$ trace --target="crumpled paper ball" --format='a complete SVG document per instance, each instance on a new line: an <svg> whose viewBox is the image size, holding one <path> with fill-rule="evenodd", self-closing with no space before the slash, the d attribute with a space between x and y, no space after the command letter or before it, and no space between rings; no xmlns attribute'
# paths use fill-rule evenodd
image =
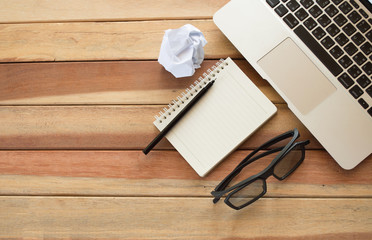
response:
<svg viewBox="0 0 372 240"><path fill-rule="evenodd" d="M191 24L187 24L177 29L170 29L166 30L163 39L160 50L158 61L165 69L173 74L176 78L192 76L197 68L200 68L200 65L204 59L204 51L203 47L205 46L207 42L202 32Z"/></svg>

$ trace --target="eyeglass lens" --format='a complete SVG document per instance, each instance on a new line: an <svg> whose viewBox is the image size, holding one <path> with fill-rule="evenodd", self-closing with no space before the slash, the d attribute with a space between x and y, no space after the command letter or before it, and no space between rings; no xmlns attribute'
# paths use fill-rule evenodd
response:
<svg viewBox="0 0 372 240"><path fill-rule="evenodd" d="M275 156L279 151L272 153L266 156L258 158L257 161L255 161L244 167L241 167L239 171L228 183L225 188L226 189L227 189L237 184L243 180L247 179L247 177L257 174L257 173L262 171L266 166L268 166ZM251 159L256 157L264 152L265 151L260 151L251 157Z"/></svg>
<svg viewBox="0 0 372 240"><path fill-rule="evenodd" d="M286 177L290 172L294 170L294 169L301 160L303 156L304 150L303 146L297 145L292 149L292 150L285 155L283 157L274 168L274 174L277 178L282 179Z"/></svg>
<svg viewBox="0 0 372 240"><path fill-rule="evenodd" d="M256 180L239 190L231 194L230 197L229 202L236 207L240 207L246 204L250 203L262 194L265 190L265 180L261 179L256 179ZM274 174L277 178L282 179L284 178L296 168L298 163L302 160L304 152L304 147L300 145L296 145L293 149L283 156L279 162L274 168Z"/></svg>
<svg viewBox="0 0 372 240"><path fill-rule="evenodd" d="M256 179L255 181L244 187L230 196L229 202L236 207L239 207L252 201L259 196L265 191L265 184L263 179Z"/></svg>

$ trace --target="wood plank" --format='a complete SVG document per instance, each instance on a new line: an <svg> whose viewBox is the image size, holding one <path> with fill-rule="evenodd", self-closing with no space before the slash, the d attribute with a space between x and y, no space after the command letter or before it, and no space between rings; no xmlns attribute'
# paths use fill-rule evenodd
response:
<svg viewBox="0 0 372 240"><path fill-rule="evenodd" d="M105 196L210 196L210 191L251 151L237 151L230 155L204 178L200 178L196 173L176 151L155 151L146 156L140 151L0 151L0 195L72 195ZM325 151L307 150L304 163L290 176L284 181L280 182L273 178L268 178L268 191L267 196L276 197L288 196L293 197L372 197L372 158L367 159L351 171L343 170ZM267 157L250 165L241 175L241 180L262 171L273 158Z"/></svg>
<svg viewBox="0 0 372 240"><path fill-rule="evenodd" d="M16 238L26 239L30 238L99 239L174 239L178 238L189 239L268 239L372 239L372 219L370 214L372 210L372 199L291 199L285 198L261 199L248 208L238 212L231 209L221 202L214 205L211 198L131 198L109 197L98 198L64 197L0 197L0 230L0 237L9 239Z"/></svg>
<svg viewBox="0 0 372 240"><path fill-rule="evenodd" d="M115 21L169 19L196 19L211 18L216 11L229 1L227 0L205 0L201 1L195 0L164 0L160 1L142 0L88 0L56 0L52 1L32 0L25 1L19 0L0 0L0 23L48 22L85 21Z"/></svg>
<svg viewBox="0 0 372 240"><path fill-rule="evenodd" d="M240 60L242 56L214 25L210 16L228 0L165 0L159 1L139 0L96 0L86 1L0 0L0 120L0 239L9 239L238 239L372 239L372 233L372 165L371 156L352 171L345 171L338 166L288 108L278 94L243 60L238 63L267 96L278 106L279 113L205 178L200 178L165 139L150 155L145 156L139 151L159 132L152 124L152 116L196 78L175 79L156 62L164 30L190 23L202 30L208 41L205 50L207 59L196 75L206 70L216 59L229 56ZM269 178L267 195L251 207L237 213L221 202L213 205L210 192L223 177L253 148L272 137L295 127L299 128L303 139L309 138L312 142L305 161L297 171L284 181ZM256 173L265 167L270 158L265 158L249 168L241 177Z"/></svg>
<svg viewBox="0 0 372 240"><path fill-rule="evenodd" d="M17 175L0 175L0 195L3 196L105 196L128 196L151 197L211 197L210 193L218 184L223 178L216 180L186 179L160 179L156 178L150 179L107 178L97 177L67 177L45 176ZM271 178L268 181L266 197L292 197L296 198L300 197L319 198L339 197L350 198L372 198L371 185L363 183L359 184L347 183L330 184L306 183L296 183L289 179L284 182L279 182ZM299 170L295 175L299 175Z"/></svg>
<svg viewBox="0 0 372 240"><path fill-rule="evenodd" d="M4 106L0 108L0 118L2 123L0 126L0 149L143 149L159 132L152 122L155 120L153 116L157 114L165 106L30 106ZM284 104L278 104L278 111L275 116L268 121L259 131L254 134L242 145L242 149L249 149L256 148L267 140L284 132L297 127L303 138L312 140L309 148L321 148L321 146L304 126ZM157 146L157 149L173 149L167 140L163 139Z"/></svg>
<svg viewBox="0 0 372 240"><path fill-rule="evenodd" d="M107 22L103 23L97 22L68 23L22 24L4 24L0 25L0 62L19 62L42 61L74 61L97 60L128 60L157 59L159 54L160 47L165 30L170 29L178 28L186 24L191 24L200 29L206 37L208 44L204 47L206 59L210 58L214 59L225 58L229 56L233 58L243 58L240 54L214 24L212 20L202 20L186 21L171 20L173 21L133 22Z"/></svg>
<svg viewBox="0 0 372 240"><path fill-rule="evenodd" d="M215 64L216 60L205 60L200 67L192 77L177 79L163 68L157 61L80 62L46 63L28 63L0 64L0 86L0 105L24 105L89 104L167 104L195 81L200 76ZM260 77L254 69L244 60L234 60L242 70L263 92L273 103L285 103L282 99L268 83Z"/></svg>
<svg viewBox="0 0 372 240"><path fill-rule="evenodd" d="M48 176L83 177L117 178L136 179L181 179L204 180L219 180L223 178L246 156L252 151L246 150L239 150L230 155L204 178L199 177L181 156L177 151L155 151L145 155L140 151L0 151L0 174L25 175ZM343 170L332 158L325 150L306 150L306 158L304 162L294 175L285 182L313 184L372 184L372 175L367 173L372 172L372 158L367 159L351 171ZM272 160L274 156L268 156L252 164L243 172L244 178L257 173L264 169ZM278 180L272 179L274 182Z"/></svg>

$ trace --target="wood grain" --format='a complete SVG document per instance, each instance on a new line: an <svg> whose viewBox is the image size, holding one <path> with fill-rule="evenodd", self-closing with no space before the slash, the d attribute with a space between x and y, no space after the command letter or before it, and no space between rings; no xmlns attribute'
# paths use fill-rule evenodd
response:
<svg viewBox="0 0 372 240"><path fill-rule="evenodd" d="M0 151L0 186L1 184L0 194L7 195L57 195L130 196L209 196L210 191L251 151L235 151L205 177L201 179L196 173L176 151L155 151L146 156L140 151L4 151ZM304 163L289 177L284 181L280 182L273 178L268 179L268 196L275 197L307 197L322 196L333 197L337 196L372 197L372 177L370 173L372 169L372 158L367 159L351 171L343 170L336 163L325 151L313 150L307 150ZM270 163L273 157L267 157L252 164L242 172L240 179L244 179L261 171Z"/></svg>
<svg viewBox="0 0 372 240"><path fill-rule="evenodd" d="M152 122L155 120L153 116L166 106L150 106L142 105L140 106L21 106L6 106L0 107L0 118L2 123L0 126L0 149L143 149L159 132ZM279 103L278 108L278 112L242 145L240 149L250 149L255 148L275 136L297 127L303 139L310 139L311 141L309 148L322 148L310 133L285 105ZM163 139L157 146L156 149L173 149L167 140Z"/></svg>
<svg viewBox="0 0 372 240"><path fill-rule="evenodd" d="M135 22L106 22L102 23L96 22L69 23L21 24L4 24L0 25L0 62L20 62L43 61L63 61L106 60L132 60L157 59L165 30L178 28L186 24L191 24L201 30L208 42L204 49L206 59L210 58L214 59L225 58L229 56L232 58L242 58L241 54L234 47L214 24L212 20L194 20L190 21L180 20L169 21Z"/></svg>
<svg viewBox="0 0 372 240"><path fill-rule="evenodd" d="M269 238L280 239L312 239L316 238L321 239L368 239L372 238L372 219L370 214L372 210L372 199L362 199L261 199L249 208L238 212L231 209L221 202L214 205L211 198L132 198L110 197L97 198L67 197L0 197L0 230L0 238L50 238L69 239L73 238L84 239L90 238L101 239L227 239Z"/></svg>
<svg viewBox="0 0 372 240"><path fill-rule="evenodd" d="M228 0L106 0L63 0L48 1L40 0L0 0L0 239L254 239L258 240L311 239L372 239L372 155L350 172L343 170L338 165L291 112L283 100L255 71L242 56L213 23L212 16ZM140 151L159 131L152 125L153 117L157 113L217 60L228 56L233 58L242 69L278 108L278 113L205 178L200 178L165 139L146 157ZM222 201L213 205L210 192L234 167L252 149L276 135L295 127L299 128L301 139L311 139L304 163L284 181L268 178L268 194L250 207L238 212L227 207ZM189 23L203 31L208 43L205 47L205 61L193 78L175 79L156 62L165 29L178 28ZM272 160L265 157L240 173L240 179L259 172Z"/></svg>
<svg viewBox="0 0 372 240"><path fill-rule="evenodd" d="M60 22L79 21L124 21L164 19L196 19L211 18L216 11L229 1L227 0L205 0L201 1L195 0L164 0L160 1L144 0L73 0L56 0L52 1L32 0L25 1L19 0L0 0L0 23Z"/></svg>
<svg viewBox="0 0 372 240"><path fill-rule="evenodd" d="M193 83L200 76L215 64L216 60L205 60L202 64L201 68L196 70L194 76L180 79L176 79L172 74L168 72L156 61L131 61L105 62L80 62L46 63L30 63L0 64L0 105L28 105L89 104L167 104ZM234 60L242 70L262 91L273 103L285 103L282 99L266 81L262 79L246 60Z"/></svg>
<svg viewBox="0 0 372 240"><path fill-rule="evenodd" d="M0 176L0 196L69 196L73 197L78 196L94 197L101 196L157 197L211 197L210 193L218 184L223 179L211 180L209 177L205 179L171 179L167 178L163 179L158 178L144 179L116 178L100 177L98 174L93 177L70 177L26 175L9 175L2 173ZM276 198L284 197L293 198L305 197L310 198L327 198L331 197L358 198L372 198L372 188L370 182L363 182L360 184L351 183L349 175L342 177L342 170L339 175L326 172L326 175L337 176L339 183L306 183L294 182L294 178L299 176L302 171L299 170L287 180L283 182L276 181L272 178L268 179L267 192L265 197ZM184 168L188 174L191 170ZM311 171L305 174L310 175ZM341 181L345 180L346 184ZM175 175L172 171L171 175Z"/></svg>
<svg viewBox="0 0 372 240"><path fill-rule="evenodd" d="M199 177L196 173L181 156L177 151L155 151L145 155L140 151L34 151L30 152L26 151L0 151L0 174L24 175L47 176L84 177L115 178L138 179L180 179L203 180L220 180L230 173L239 162L252 151L240 150L230 155L204 178ZM329 154L323 150L307 150L305 161L287 181L292 183L315 184L372 184L372 175L367 173L372 172L372 163L370 158L363 162L352 171L345 170L338 166ZM262 159L250 165L243 173L244 179L261 171L272 161L274 155ZM277 179L271 179L275 182Z"/></svg>

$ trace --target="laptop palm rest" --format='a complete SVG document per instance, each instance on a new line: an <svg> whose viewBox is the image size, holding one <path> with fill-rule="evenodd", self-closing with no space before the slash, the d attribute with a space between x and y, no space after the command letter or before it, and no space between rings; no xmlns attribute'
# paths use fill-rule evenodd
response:
<svg viewBox="0 0 372 240"><path fill-rule="evenodd" d="M303 114L307 114L336 90L334 86L302 51L290 38L287 38L257 62L258 64L278 87L289 101Z"/></svg>

